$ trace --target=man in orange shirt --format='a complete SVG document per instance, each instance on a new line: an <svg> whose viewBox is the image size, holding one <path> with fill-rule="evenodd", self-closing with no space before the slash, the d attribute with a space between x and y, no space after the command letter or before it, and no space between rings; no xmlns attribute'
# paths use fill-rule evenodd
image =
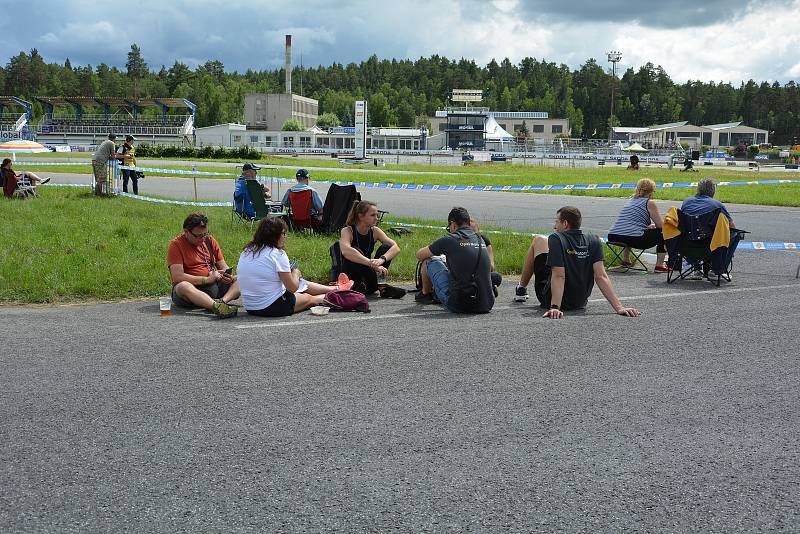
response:
<svg viewBox="0 0 800 534"><path fill-rule="evenodd" d="M218 243L208 232L208 219L204 214L196 212L190 214L183 223L183 232L170 242L167 255L167 261L173 286L172 291L172 300L178 306L191 308L200 307L211 311L222 319L236 316L239 307L228 304L231 300L238 298L240 293L236 277L231 274L232 270L228 268Z"/></svg>

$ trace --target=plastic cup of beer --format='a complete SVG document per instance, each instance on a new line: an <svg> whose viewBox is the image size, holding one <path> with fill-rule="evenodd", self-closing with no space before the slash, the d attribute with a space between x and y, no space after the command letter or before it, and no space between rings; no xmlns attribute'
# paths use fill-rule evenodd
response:
<svg viewBox="0 0 800 534"><path fill-rule="evenodd" d="M160 316L171 316L171 306L172 302L170 297L160 297L159 302Z"/></svg>

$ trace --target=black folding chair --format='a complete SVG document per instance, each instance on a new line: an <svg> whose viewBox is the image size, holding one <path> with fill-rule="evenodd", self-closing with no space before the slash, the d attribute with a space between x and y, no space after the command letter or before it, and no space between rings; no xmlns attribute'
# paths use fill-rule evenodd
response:
<svg viewBox="0 0 800 534"><path fill-rule="evenodd" d="M749 232L731 228L730 233L730 240L727 247L720 247L712 252L711 243L714 232L721 210L718 209L702 215L687 215L678 209L678 229L681 233L677 237L667 240L666 244L669 255L669 264L672 268L667 277L667 284L679 279L685 279L695 273L700 273L703 277L719 287L722 280L731 281L731 273L733 266L733 253L742 237Z"/></svg>
<svg viewBox="0 0 800 534"><path fill-rule="evenodd" d="M325 199L323 210L322 231L326 233L334 233L339 231L345 224L349 212L354 202L360 201L361 197L354 185L340 186L336 184L331 184Z"/></svg>
<svg viewBox="0 0 800 534"><path fill-rule="evenodd" d="M611 265L608 269L614 272L623 273L630 271L635 271L647 273L649 269L645 263L640 259L646 249L639 249L626 244L622 242L614 242L608 241L607 243L610 256L609 262ZM630 248L630 255L633 259L630 265L624 264L622 254L625 247Z"/></svg>

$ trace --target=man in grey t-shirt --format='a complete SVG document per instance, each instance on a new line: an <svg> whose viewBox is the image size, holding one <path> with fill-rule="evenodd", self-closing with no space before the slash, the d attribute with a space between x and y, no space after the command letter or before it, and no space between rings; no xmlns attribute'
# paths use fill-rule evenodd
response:
<svg viewBox="0 0 800 534"><path fill-rule="evenodd" d="M434 297L450 311L458 313L488 313L494 305L494 297L491 281L491 261L484 240L470 228L470 215L464 207L456 207L451 210L448 216L448 234L434 241L430 246L421 248L416 254L417 259L423 263L421 272L424 285L416 299L419 303L433 303ZM434 256L446 256L446 262Z"/></svg>
<svg viewBox="0 0 800 534"><path fill-rule="evenodd" d="M116 159L116 147L115 143L116 135L110 132L107 139L102 142L98 147L93 157L92 162L95 184L95 195L110 194L110 185L108 165L109 161Z"/></svg>
<svg viewBox="0 0 800 534"><path fill-rule="evenodd" d="M557 211L554 226L555 233L547 237L539 236L535 237L526 257L519 285L516 289L515 301L523 301L527 299L527 286L533 276L535 280L535 292L542 308L548 308L543 317L556 319L563 317L563 310L572 310L585 308L595 282L616 313L625 316L637 317L641 313L634 308L624 307L617 296L605 270L603 246L597 236L583 233L580 229L582 216L577 207L565 206Z"/></svg>

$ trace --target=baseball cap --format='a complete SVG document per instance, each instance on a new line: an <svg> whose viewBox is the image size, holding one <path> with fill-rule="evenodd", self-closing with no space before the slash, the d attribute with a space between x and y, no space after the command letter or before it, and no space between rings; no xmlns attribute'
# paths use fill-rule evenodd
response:
<svg viewBox="0 0 800 534"><path fill-rule="evenodd" d="M301 169L297 171L296 175L296 179L299 180L304 180L309 178L310 176L307 170L305 169Z"/></svg>
<svg viewBox="0 0 800 534"><path fill-rule="evenodd" d="M136 140L136 137L132 135L127 135L126 138L126 140Z"/></svg>
<svg viewBox="0 0 800 534"><path fill-rule="evenodd" d="M242 171L256 170L256 171L260 169L261 168L251 163L245 163L242 168Z"/></svg>

